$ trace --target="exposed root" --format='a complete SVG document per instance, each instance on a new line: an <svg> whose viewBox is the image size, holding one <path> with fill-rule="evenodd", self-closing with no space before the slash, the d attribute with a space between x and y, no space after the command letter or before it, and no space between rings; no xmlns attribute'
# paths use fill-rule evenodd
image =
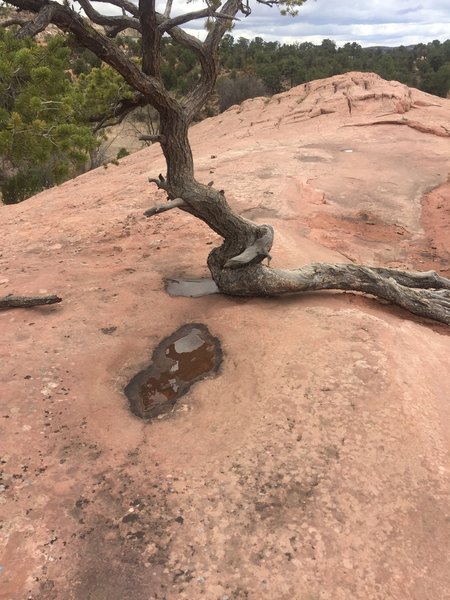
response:
<svg viewBox="0 0 450 600"><path fill-rule="evenodd" d="M230 295L247 296L272 296L309 291L328 290L340 290L364 292L391 302L406 309L411 313L450 325L450 281L433 272L421 273L410 273L394 269L376 268L351 264L311 264L296 270L287 270L271 269L260 264L233 270L223 269L218 272L212 269L213 276L221 291ZM215 267L213 258L209 266Z"/></svg>

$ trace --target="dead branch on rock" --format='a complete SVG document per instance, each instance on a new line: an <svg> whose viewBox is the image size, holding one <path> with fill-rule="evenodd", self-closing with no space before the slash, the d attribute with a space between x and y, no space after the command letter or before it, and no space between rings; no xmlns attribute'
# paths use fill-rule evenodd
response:
<svg viewBox="0 0 450 600"><path fill-rule="evenodd" d="M18 296L11 294L0 298L0 309L15 308L27 308L42 305L48 305L62 302L62 298L61 298L56 295L40 296Z"/></svg>

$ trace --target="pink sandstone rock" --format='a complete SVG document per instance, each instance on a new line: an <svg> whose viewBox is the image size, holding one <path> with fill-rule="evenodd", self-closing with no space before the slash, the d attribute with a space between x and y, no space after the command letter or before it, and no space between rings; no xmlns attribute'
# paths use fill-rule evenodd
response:
<svg viewBox="0 0 450 600"><path fill-rule="evenodd" d="M402 310L359 295L327 293L277 299L237 299L216 295L199 298L169 297L164 290L164 278L206 276L205 258L218 239L205 225L178 211L145 220L142 211L165 198L145 181L165 169L159 148L153 147L122 159L119 165L93 171L16 206L1 207L0 294L56 293L64 298L58 306L0 312L1 430L1 598L43 600L226 600L443 600L450 597L450 486L449 473L450 409L449 328L409 316ZM273 265L293 267L313 261L360 262L425 270L432 268L449 277L450 235L449 136L450 102L368 74L350 73L298 87L270 99L256 98L191 128L198 179L224 189L231 204L245 216L276 228ZM157 343L188 322L203 322L220 339L225 356L219 376L196 384L168 417L146 424L131 414L122 389L148 362ZM403 124L404 117L423 128Z"/></svg>

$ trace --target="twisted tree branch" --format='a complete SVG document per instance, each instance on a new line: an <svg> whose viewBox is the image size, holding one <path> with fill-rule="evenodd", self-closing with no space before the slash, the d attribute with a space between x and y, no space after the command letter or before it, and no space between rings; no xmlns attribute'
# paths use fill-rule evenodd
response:
<svg viewBox="0 0 450 600"><path fill-rule="evenodd" d="M273 244L274 232L272 227L268 225L264 225L260 229L258 238L241 253L231 258L224 264L224 268L240 268L246 265L254 264L260 262L265 258L267 258L269 264L272 258L269 252Z"/></svg>
<svg viewBox="0 0 450 600"><path fill-rule="evenodd" d="M138 19L124 15L120 16L110 16L104 15L94 9L94 8L89 0L77 0L80 5L87 16L91 21L97 24L111 27L115 30L117 28L123 29L130 28L140 31L140 23Z"/></svg>
<svg viewBox="0 0 450 600"><path fill-rule="evenodd" d="M205 8L203 9L183 14L164 21L159 25L160 31L167 32L175 26L179 26L188 22L204 18L214 18L227 20L229 21L240 20L233 15L230 15L220 12L215 11L210 8Z"/></svg>
<svg viewBox="0 0 450 600"><path fill-rule="evenodd" d="M35 19L31 20L24 25L17 34L17 38L21 39L28 36L32 36L36 35L41 32L50 24L52 17L54 13L54 7L51 5L43 5L39 11Z"/></svg>

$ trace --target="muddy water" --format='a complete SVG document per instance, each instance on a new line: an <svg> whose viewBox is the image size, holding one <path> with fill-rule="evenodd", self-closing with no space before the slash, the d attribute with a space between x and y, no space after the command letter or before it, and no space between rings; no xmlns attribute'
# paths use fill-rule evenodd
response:
<svg viewBox="0 0 450 600"><path fill-rule="evenodd" d="M182 327L170 336L162 341L154 351L151 364L132 378L124 391L129 401L132 412L138 416L147 420L166 414L172 411L178 399L187 392L194 383L218 372L222 359L222 355L219 340L211 335L207 327L202 324L189 324Z"/></svg>

